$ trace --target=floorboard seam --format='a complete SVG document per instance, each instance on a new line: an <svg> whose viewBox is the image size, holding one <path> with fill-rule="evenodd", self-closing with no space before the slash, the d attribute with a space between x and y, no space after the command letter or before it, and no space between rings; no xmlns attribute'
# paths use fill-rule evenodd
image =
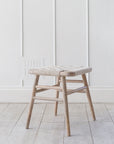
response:
<svg viewBox="0 0 114 144"><path fill-rule="evenodd" d="M4 111L8 108L9 104L7 104L5 108L0 112L0 114L4 112L2 111Z"/></svg>
<svg viewBox="0 0 114 144"><path fill-rule="evenodd" d="M19 117L12 128L9 134L8 133L8 137L11 135L15 127L20 119L22 115L26 109L27 107L27 103L24 108Z"/></svg>
<svg viewBox="0 0 114 144"><path fill-rule="evenodd" d="M94 144L94 139L93 138L92 131L89 120L87 109L87 104L85 104L85 107L87 119L90 131L91 139L92 139L92 143Z"/></svg>
<svg viewBox="0 0 114 144"><path fill-rule="evenodd" d="M114 125L114 122L110 113L106 105L107 104L104 104L107 111Z"/></svg>
<svg viewBox="0 0 114 144"><path fill-rule="evenodd" d="M46 103L45 106L43 113L42 114L42 115L39 126L38 126L35 137L34 136L33 144L35 144L36 137L38 136L38 133L43 119L47 105Z"/></svg>

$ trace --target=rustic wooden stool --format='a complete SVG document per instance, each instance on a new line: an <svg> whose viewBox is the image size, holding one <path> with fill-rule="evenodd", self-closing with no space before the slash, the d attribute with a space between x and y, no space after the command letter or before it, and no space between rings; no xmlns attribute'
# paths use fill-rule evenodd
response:
<svg viewBox="0 0 114 144"><path fill-rule="evenodd" d="M36 75L36 76L33 88L32 98L31 100L29 112L26 127L28 130L29 126L29 125L31 117L34 101L35 99L40 100L55 101L55 115L57 115L58 102L63 101L64 103L65 110L65 114L67 129L67 135L70 136L70 126L69 117L68 104L67 95L69 95L77 92L80 93L86 93L89 103L92 115L94 120L96 119L95 116L94 110L90 94L88 84L86 79L86 75L84 74L91 72L92 69L90 68L78 67L80 68L72 67L65 67L57 66L53 66L51 67L45 67L37 69L34 69L30 70L30 74L32 74ZM57 77L57 79L56 84L51 86L47 85L38 85L39 77L42 76L53 76ZM42 97L36 96L36 93L45 91L50 89L52 89L56 90L56 98ZM85 86L75 89L67 89L66 83L68 82L69 83L83 83L84 85ZM66 79L66 77L70 77L77 76L80 75L82 76L82 80L72 80ZM59 96L59 92L63 92L63 98L60 99ZM61 81L62 83L62 88L60 85Z"/></svg>

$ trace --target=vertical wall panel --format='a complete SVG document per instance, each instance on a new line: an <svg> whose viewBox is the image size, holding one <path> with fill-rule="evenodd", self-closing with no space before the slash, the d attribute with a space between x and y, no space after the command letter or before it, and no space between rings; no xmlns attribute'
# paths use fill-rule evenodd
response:
<svg viewBox="0 0 114 144"><path fill-rule="evenodd" d="M112 0L90 0L90 6L89 4L90 12L89 10L90 20L89 24L90 28L90 39L89 37L90 43L90 65L92 66L93 70L93 71L91 74L91 85L94 86L114 86L114 79L113 75L114 71L114 63L113 65L114 57L114 1Z"/></svg>
<svg viewBox="0 0 114 144"><path fill-rule="evenodd" d="M87 65L87 44L86 39L87 41L86 32L86 11L87 13L86 4L87 0L57 0L56 3L56 43L56 50L57 64L62 65L68 65L83 66Z"/></svg>
<svg viewBox="0 0 114 144"><path fill-rule="evenodd" d="M52 60L53 54L52 56L53 42L53 0L24 0L24 10L23 14L24 23L23 21L24 27L24 57L30 58L34 58L41 59L42 61L43 57L45 59L45 63L48 64L52 63L53 58Z"/></svg>
<svg viewBox="0 0 114 144"><path fill-rule="evenodd" d="M21 40L21 36L20 19L20 0L0 0L0 86L9 86L7 87L14 86L19 86L21 83L20 73L20 69L19 60L21 55L20 51L21 43L20 45Z"/></svg>
<svg viewBox="0 0 114 144"><path fill-rule="evenodd" d="M24 40L24 54L25 64L26 74L24 80L24 85L26 86L33 83L30 81L29 80L28 69L37 67L41 66L52 65L53 63L53 0L24 0L23 7L23 22Z"/></svg>

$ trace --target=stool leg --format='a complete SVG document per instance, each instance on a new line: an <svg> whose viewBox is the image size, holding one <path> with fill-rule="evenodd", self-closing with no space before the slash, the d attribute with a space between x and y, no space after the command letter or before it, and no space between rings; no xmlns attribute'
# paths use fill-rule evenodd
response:
<svg viewBox="0 0 114 144"><path fill-rule="evenodd" d="M94 122L96 119L95 114L92 102L89 89L87 81L86 76L84 73L82 76L84 84L87 88L86 91L87 96L89 103L91 111L93 118Z"/></svg>
<svg viewBox="0 0 114 144"><path fill-rule="evenodd" d="M65 113L66 122L67 128L67 135L70 136L70 127L69 114L68 106L67 93L66 83L66 79L63 75L62 79L63 89L63 97L64 101Z"/></svg>
<svg viewBox="0 0 114 144"><path fill-rule="evenodd" d="M55 107L55 117L57 115L58 103L56 100ZM59 87L60 85L60 80L59 82L60 78L60 77L61 76L57 77L56 83ZM56 98L59 98L59 91L56 91Z"/></svg>
<svg viewBox="0 0 114 144"><path fill-rule="evenodd" d="M27 121L26 125L26 129L30 128L29 127L31 116L33 108L34 102L33 96L34 97L36 93L36 85L37 85L39 80L39 76L37 74L36 76L33 88L32 96L30 105L29 110Z"/></svg>

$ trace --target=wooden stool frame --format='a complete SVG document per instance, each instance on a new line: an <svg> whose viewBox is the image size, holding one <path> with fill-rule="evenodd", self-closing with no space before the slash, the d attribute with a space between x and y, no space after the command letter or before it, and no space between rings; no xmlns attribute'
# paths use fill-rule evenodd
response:
<svg viewBox="0 0 114 144"><path fill-rule="evenodd" d="M70 133L70 125L69 116L68 103L67 96L73 93L86 93L90 107L93 119L94 120L96 120L93 106L91 98L89 89L87 81L86 76L85 74L82 74L82 80L68 80L67 81L66 76L57 76L56 84L52 86L39 85L38 83L40 75L36 75L36 76L33 88L32 96L30 105L29 112L27 120L26 128L28 129L29 127L31 117L32 113L33 106L34 104L34 100L40 100L53 101L57 102L55 104L55 115L57 115L58 103L62 101L64 103L65 115L67 130L67 134L68 136L72 135ZM41 97L36 96L36 93L41 92L48 90L50 89L52 89L56 90L56 96L55 98ZM84 86L77 89L67 89L66 83L83 83L84 85ZM61 98L60 100L59 96L59 92L63 92L63 99ZM62 83L62 87L61 88L60 83Z"/></svg>

